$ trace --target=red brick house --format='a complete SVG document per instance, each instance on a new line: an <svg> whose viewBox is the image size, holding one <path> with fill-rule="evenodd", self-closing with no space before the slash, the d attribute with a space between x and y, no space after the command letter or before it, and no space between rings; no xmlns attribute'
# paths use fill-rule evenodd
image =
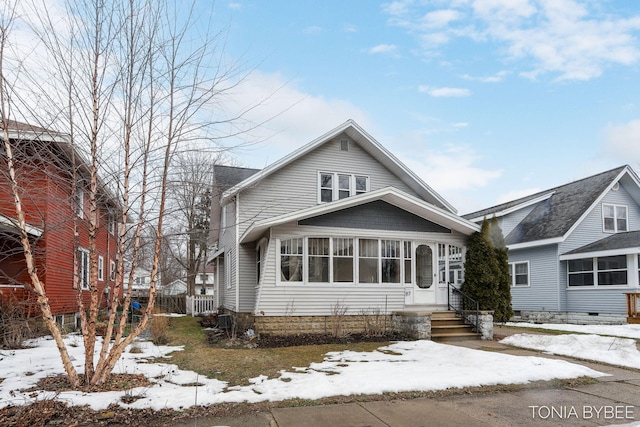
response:
<svg viewBox="0 0 640 427"><path fill-rule="evenodd" d="M22 201L39 276L45 287L52 311L59 323L72 327L77 325L77 304L78 286L84 302L89 303L89 220L88 194L89 182L88 169L79 152L70 146L68 136L42 128L17 122L9 122L9 133L16 163L16 178L21 190ZM4 142L0 148L3 163L0 167L0 299L4 302L12 300L24 305L29 316L41 315L34 296L29 289L30 281L18 232L15 208L6 166ZM97 239L98 269L98 283L101 307L106 307L107 295L113 288L115 282L116 238L115 215L117 206L106 190L101 192L98 203L99 213ZM77 190L74 198L72 172L74 156L77 170ZM77 259L79 280L74 285L74 252ZM74 223L78 224L78 245L74 241Z"/></svg>

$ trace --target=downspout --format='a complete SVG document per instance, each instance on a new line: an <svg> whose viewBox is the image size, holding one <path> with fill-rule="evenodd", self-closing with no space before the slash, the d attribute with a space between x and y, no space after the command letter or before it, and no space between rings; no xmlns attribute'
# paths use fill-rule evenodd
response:
<svg viewBox="0 0 640 427"><path fill-rule="evenodd" d="M238 192L236 196L235 211L234 215L235 221L235 245L236 249L235 254L235 283L236 303L235 305L236 309L236 313L240 313L240 305L239 278L240 274L239 265L240 250L239 233L239 222L240 200L240 192Z"/></svg>

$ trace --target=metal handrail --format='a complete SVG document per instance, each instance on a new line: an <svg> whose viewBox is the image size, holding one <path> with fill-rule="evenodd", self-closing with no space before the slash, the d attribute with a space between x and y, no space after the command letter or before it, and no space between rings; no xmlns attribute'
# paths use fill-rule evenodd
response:
<svg viewBox="0 0 640 427"><path fill-rule="evenodd" d="M448 309L455 312L457 316L462 317L466 323L471 324L474 328L476 333L480 335L479 320L479 302L468 296L459 289L450 283L448 283L448 290L447 299Z"/></svg>

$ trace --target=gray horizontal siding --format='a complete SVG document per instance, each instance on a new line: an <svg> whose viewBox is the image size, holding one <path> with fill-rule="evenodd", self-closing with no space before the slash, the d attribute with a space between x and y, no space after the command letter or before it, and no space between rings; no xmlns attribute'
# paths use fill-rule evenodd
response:
<svg viewBox="0 0 640 427"><path fill-rule="evenodd" d="M503 217L499 218L499 225L505 237L531 212L534 208L535 204L521 209L507 215ZM490 220L491 216L486 219Z"/></svg>
<svg viewBox="0 0 640 427"><path fill-rule="evenodd" d="M530 274L529 278L530 282L530 287L511 287L512 301L512 306L514 310L528 310L555 311L559 310L561 305L559 297L558 274L557 245L548 245L543 247L515 250L509 250L509 262L516 262L529 261Z"/></svg>
<svg viewBox="0 0 640 427"><path fill-rule="evenodd" d="M391 186L412 195L418 195L386 168L360 147L355 142L351 141L349 151L340 151L340 139L346 136L341 136L328 142L258 182L253 188L249 188L243 191L240 198L241 211L240 222L240 236L246 228L256 221L318 205L318 172L322 171L369 176L370 186L371 191Z"/></svg>
<svg viewBox="0 0 640 427"><path fill-rule="evenodd" d="M572 312L583 312L621 314L626 314L626 297L624 294L625 290L621 289L605 289L601 288L579 289L571 289L567 290L567 311Z"/></svg>
<svg viewBox="0 0 640 427"><path fill-rule="evenodd" d="M636 230L640 230L640 207L629 194L621 184L619 191L609 191L604 197L588 214L584 219L560 246L560 254L565 253L569 251L604 238L612 234L603 232L602 213L602 203L609 204L626 205L628 209L628 225L629 231Z"/></svg>

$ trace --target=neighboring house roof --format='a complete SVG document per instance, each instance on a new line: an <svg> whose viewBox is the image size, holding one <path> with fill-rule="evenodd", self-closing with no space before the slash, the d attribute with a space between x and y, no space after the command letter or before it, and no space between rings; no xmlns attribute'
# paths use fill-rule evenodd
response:
<svg viewBox="0 0 640 427"><path fill-rule="evenodd" d="M358 206L374 201L381 200L423 218L432 220L443 227L466 234L470 234L481 229L477 224L460 217L449 211L433 205L418 198L391 187L381 189L346 198L330 203L323 204L259 221L251 225L240 238L240 243L255 240L271 227L294 221L299 221Z"/></svg>
<svg viewBox="0 0 640 427"><path fill-rule="evenodd" d="M637 176L629 166L623 166L534 194L473 213L463 215L464 218L475 221L480 221L484 218L499 217L528 206L535 205L530 213L504 238L507 245L524 244L539 241L553 241L553 239L563 239L581 220L590 210L595 203L603 197L607 190L626 175L635 183L636 190L630 193L640 204L640 189Z"/></svg>
<svg viewBox="0 0 640 427"><path fill-rule="evenodd" d="M640 252L640 231L627 232L617 233L568 252L560 256L560 260L582 258L587 254L598 253L599 256L606 256L607 251L615 251L616 254L629 253L636 253ZM621 252L621 250L628 250L625 252Z"/></svg>
<svg viewBox="0 0 640 427"><path fill-rule="evenodd" d="M257 169L239 167L220 165L214 165L214 171L215 183L221 192L225 191L255 174L261 170Z"/></svg>
<svg viewBox="0 0 640 427"><path fill-rule="evenodd" d="M225 204L227 200L240 191L254 184L258 181L273 173L317 148L344 133L374 158L379 161L422 198L432 204L451 213L456 213L456 209L430 187L426 183L358 125L355 121L351 119L318 138L310 142L286 156L240 182L223 193L221 203Z"/></svg>

